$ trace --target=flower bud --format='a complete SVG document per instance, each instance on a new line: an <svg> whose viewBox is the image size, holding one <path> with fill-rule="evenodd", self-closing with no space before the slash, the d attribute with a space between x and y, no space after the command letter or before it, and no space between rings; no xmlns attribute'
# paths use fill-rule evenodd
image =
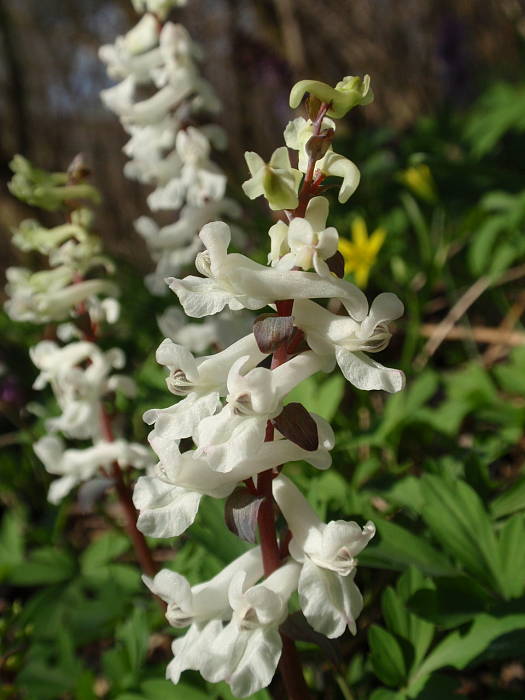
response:
<svg viewBox="0 0 525 700"><path fill-rule="evenodd" d="M307 93L321 101L330 105L326 115L336 118L343 118L354 106L369 104L373 99L373 93L370 87L370 75L365 75L363 79L357 76L347 76L333 88L325 83L312 80L303 80L295 84L290 93L290 105L293 109L298 107L303 97Z"/></svg>

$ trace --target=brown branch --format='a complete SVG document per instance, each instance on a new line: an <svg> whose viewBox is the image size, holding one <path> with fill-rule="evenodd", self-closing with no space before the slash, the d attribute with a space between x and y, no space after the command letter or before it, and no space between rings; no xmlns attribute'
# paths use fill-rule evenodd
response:
<svg viewBox="0 0 525 700"><path fill-rule="evenodd" d="M414 359L414 367L420 370L424 367L443 342L451 333L455 325L482 294L488 289L493 286L498 286L519 279L525 275L525 265L520 265L507 271L496 280L487 276L480 277L459 299L452 307L448 313L442 321L434 326L433 333L418 356Z"/></svg>
<svg viewBox="0 0 525 700"><path fill-rule="evenodd" d="M506 354L509 344L508 340L513 334L514 327L521 317L525 310L525 292L522 292L513 304L499 326L499 330L503 333L503 339L500 339L489 347L484 354L482 359L485 367L490 367L501 357Z"/></svg>
<svg viewBox="0 0 525 700"><path fill-rule="evenodd" d="M472 327L452 327L444 340L474 340L475 342L508 347L516 347L525 345L525 332L513 331L508 331L500 327L496 328L480 326ZM431 338L435 336L440 324L422 324L420 331L422 336Z"/></svg>

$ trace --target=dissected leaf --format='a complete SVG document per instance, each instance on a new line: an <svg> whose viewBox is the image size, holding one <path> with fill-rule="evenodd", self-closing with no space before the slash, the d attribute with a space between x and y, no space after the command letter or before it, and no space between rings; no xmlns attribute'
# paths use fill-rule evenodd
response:
<svg viewBox="0 0 525 700"><path fill-rule="evenodd" d="M447 559L422 537L412 533L396 524L374 516L377 532L376 537L359 556L360 562L367 566L399 570L403 570L411 566L418 568L425 574L438 576L453 575L457 572Z"/></svg>
<svg viewBox="0 0 525 700"><path fill-rule="evenodd" d="M492 501L490 508L492 515L496 518L500 518L520 510L525 510L525 477L524 476L509 488L504 491Z"/></svg>
<svg viewBox="0 0 525 700"><path fill-rule="evenodd" d="M368 635L368 639L371 651L371 661L375 672L382 682L389 686L395 687L401 685L406 675L406 669L405 662L401 648L395 637L386 630L376 625L372 625L369 630Z"/></svg>
<svg viewBox="0 0 525 700"><path fill-rule="evenodd" d="M440 642L422 664L410 680L409 687L411 697L419 697L417 694L430 674L436 670L450 665L460 670L472 661L496 638L509 632L525 628L525 614L510 615L498 618L487 614L480 614L474 620L468 631L463 634L457 631L451 633ZM416 692L415 696L412 692Z"/></svg>
<svg viewBox="0 0 525 700"><path fill-rule="evenodd" d="M465 569L487 585L503 592L504 584L501 572L499 553L496 538L489 518L477 493L467 484L460 480L450 483L436 475L425 475L422 479L422 493L425 501L422 516L436 539L455 557L464 565Z"/></svg>
<svg viewBox="0 0 525 700"><path fill-rule="evenodd" d="M53 547L42 547L33 551L27 560L23 563L18 565L9 575L9 581L15 585L28 586L57 583L70 579L75 572L76 567L72 556L66 551Z"/></svg>

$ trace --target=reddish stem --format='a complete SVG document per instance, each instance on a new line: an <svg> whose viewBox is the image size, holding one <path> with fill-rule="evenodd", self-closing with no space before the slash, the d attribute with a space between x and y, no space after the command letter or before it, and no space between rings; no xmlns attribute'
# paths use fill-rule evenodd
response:
<svg viewBox="0 0 525 700"><path fill-rule="evenodd" d="M112 463L112 475L117 495L124 513L125 521L125 528L132 542L135 551L136 557L144 573L149 576L153 576L157 573L158 569L148 545L144 536L138 529L136 525L137 519L137 512L134 506L130 489L124 478L122 471L118 463L116 461ZM110 418L106 410L102 407L101 414L101 427L103 436L106 441L111 442L115 441Z"/></svg>
<svg viewBox="0 0 525 700"><path fill-rule="evenodd" d="M143 535L136 527L137 517L137 512L134 506L130 489L124 480L123 474L117 462L114 462L112 466L112 474L118 498L124 513L125 519L125 526L134 548L137 559L144 573L151 577L155 576L158 570L150 549Z"/></svg>
<svg viewBox="0 0 525 700"><path fill-rule="evenodd" d="M281 657L279 663L279 669L285 685L287 696L289 700L310 700L311 696L310 691L304 679L300 658L294 643L290 638L281 633L283 647Z"/></svg>
<svg viewBox="0 0 525 700"><path fill-rule="evenodd" d="M316 159L310 155L307 168L299 196L299 201L298 206L292 214L291 218L300 217L304 217L308 203L317 192L318 187L323 178L322 174L314 180ZM322 102L315 120L313 123L313 136L318 136L321 132L323 120L330 105Z"/></svg>
<svg viewBox="0 0 525 700"><path fill-rule="evenodd" d="M279 470L269 469L258 476L257 493L263 500L258 513L258 522L264 573L266 577L278 569L287 554L290 532L283 538L279 547L276 534L275 509L272 488L272 480ZM300 659L293 641L281 633L283 648L279 664L279 668L285 685L288 698L292 700L308 700L311 696L303 675ZM324 178L322 172L315 176L316 158L310 157L299 197L298 207L292 212L286 211L285 215L290 220L296 217L304 217L308 203L317 192ZM273 354L271 362L271 370L287 362L292 351L297 348L305 335L299 331L290 344L289 349L284 342ZM294 299L276 301L277 312L281 316L292 316ZM323 119L329 107L328 103L322 103L314 122L313 135L320 135ZM274 426L269 420L266 429L265 441L274 440Z"/></svg>
<svg viewBox="0 0 525 700"><path fill-rule="evenodd" d="M272 490L272 483L275 471L271 469L259 474L257 492L263 499L258 514L258 523L265 578L281 566L282 559L286 557L288 540L286 538L286 546L280 548L277 540L274 502ZM302 668L299 656L292 640L281 633L283 647L279 667L289 700L309 700L311 696L303 675ZM272 370L288 360L288 353L284 343L273 354L271 365ZM290 315L293 309L293 300L284 300L276 303L278 313L282 316ZM272 441L274 437L274 427L271 421L267 421L265 441Z"/></svg>

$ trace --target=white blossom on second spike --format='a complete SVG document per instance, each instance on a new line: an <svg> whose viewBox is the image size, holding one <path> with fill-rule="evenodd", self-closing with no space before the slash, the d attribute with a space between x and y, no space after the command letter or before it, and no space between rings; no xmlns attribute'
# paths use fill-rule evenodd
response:
<svg viewBox="0 0 525 700"><path fill-rule="evenodd" d="M356 633L356 620L362 609L362 597L354 581L356 562L355 558L375 534L375 526L369 521L362 530L355 522L332 521L327 524L323 523L298 489L287 477L281 475L273 480L273 494L292 534L288 549L293 558L302 564L298 586L301 607L308 621L314 629L330 638L340 637L348 626L352 634Z"/></svg>

